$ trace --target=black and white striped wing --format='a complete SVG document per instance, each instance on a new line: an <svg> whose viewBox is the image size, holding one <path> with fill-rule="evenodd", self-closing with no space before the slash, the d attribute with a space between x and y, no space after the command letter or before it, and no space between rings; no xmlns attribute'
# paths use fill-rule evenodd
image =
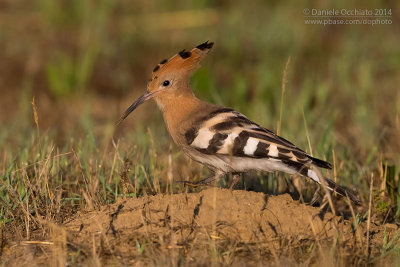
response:
<svg viewBox="0 0 400 267"><path fill-rule="evenodd" d="M205 154L228 155L238 157L261 158L279 160L288 164L293 164L297 168L301 165L311 163L317 166L325 168L331 168L330 163L313 158L290 142L283 138L251 121L242 114L229 108L220 108L197 121L193 127L185 135L187 144L193 148Z"/></svg>
<svg viewBox="0 0 400 267"><path fill-rule="evenodd" d="M190 147L206 155L213 155L228 156L238 158L242 157L246 163L253 159L266 159L264 160L272 163L268 166L275 166L278 170L290 173L296 172L321 184L320 178L314 170L309 165L313 165L324 168L331 169L331 164L325 161L314 158L285 139L251 121L241 113L228 108L221 108L199 119L190 130L185 133L185 139ZM329 189L338 193L343 196L348 195L352 201L358 203L359 199L346 189L338 185L330 179L324 178ZM255 164L261 164L259 160L251 162ZM209 161L207 165L213 165Z"/></svg>

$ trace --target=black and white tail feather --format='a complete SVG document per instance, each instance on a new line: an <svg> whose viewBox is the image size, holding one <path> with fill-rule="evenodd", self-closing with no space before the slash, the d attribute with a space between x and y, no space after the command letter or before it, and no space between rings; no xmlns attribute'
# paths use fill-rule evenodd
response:
<svg viewBox="0 0 400 267"><path fill-rule="evenodd" d="M343 196L347 196L354 202L358 203L359 199L350 192L329 179L321 177L313 170L313 166L329 169L332 168L331 164L325 161L312 157L287 140L249 120L246 116L230 108L219 107L215 107L214 111L206 115L195 120L192 128L185 132L185 138L187 145L185 152L194 159L221 173L240 173L252 170L273 171L280 171L291 174L297 174L307 177L322 185L320 178L325 179L327 188Z"/></svg>

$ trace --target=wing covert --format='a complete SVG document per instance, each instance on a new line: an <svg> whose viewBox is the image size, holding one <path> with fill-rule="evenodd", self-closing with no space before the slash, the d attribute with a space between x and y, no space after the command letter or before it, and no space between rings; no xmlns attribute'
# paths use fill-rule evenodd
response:
<svg viewBox="0 0 400 267"><path fill-rule="evenodd" d="M288 162L292 161L303 164L312 162L309 156L303 151L287 140L249 120L246 116L232 109L226 108L221 108L199 119L192 128L185 133L187 144L191 147L205 154L226 155L238 157L265 158L269 158Z"/></svg>

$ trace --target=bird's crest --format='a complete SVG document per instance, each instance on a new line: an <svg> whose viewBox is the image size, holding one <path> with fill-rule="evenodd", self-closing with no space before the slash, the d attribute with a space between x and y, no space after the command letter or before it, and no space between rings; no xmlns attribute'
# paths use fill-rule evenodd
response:
<svg viewBox="0 0 400 267"><path fill-rule="evenodd" d="M190 74L192 73L200 67L200 62L213 46L214 43L207 41L199 45L189 51L183 50L173 56L169 59L164 59L158 64L157 64L153 70L152 76L152 80L157 78L165 72L180 72Z"/></svg>

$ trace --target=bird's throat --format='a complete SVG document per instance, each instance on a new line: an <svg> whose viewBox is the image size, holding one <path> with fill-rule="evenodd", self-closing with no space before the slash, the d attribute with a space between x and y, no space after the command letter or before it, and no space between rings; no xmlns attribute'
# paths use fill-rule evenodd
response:
<svg viewBox="0 0 400 267"><path fill-rule="evenodd" d="M201 104L201 101L192 94L194 93L186 93L178 96L175 96L167 94L161 94L155 98L157 104L163 114L164 120L166 124L167 129L174 140L178 145L180 143L179 136L182 131L182 127L185 128L186 121L190 121L190 116L196 112Z"/></svg>

